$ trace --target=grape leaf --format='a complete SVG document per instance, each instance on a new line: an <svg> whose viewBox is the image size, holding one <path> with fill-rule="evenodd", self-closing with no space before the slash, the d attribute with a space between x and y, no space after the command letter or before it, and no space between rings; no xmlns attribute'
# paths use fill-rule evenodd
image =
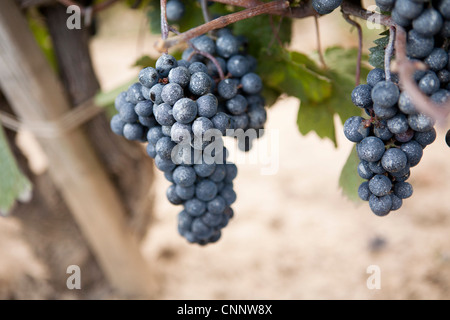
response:
<svg viewBox="0 0 450 320"><path fill-rule="evenodd" d="M387 46L389 42L389 30L387 30L379 34L383 37L381 37L373 41L376 45L376 46L369 48L370 53L369 56L369 64L376 68L384 69L384 61L385 49Z"/></svg>
<svg viewBox="0 0 450 320"><path fill-rule="evenodd" d="M320 138L329 138L337 147L334 120L334 115L338 114L343 124L347 118L358 112L357 108L352 104L351 97L351 92L355 85L355 74L356 72L355 61L357 61L357 49L345 49L337 47L331 47L326 50L324 54L324 58L329 68L323 72L330 79L331 87L331 94L323 96L323 99L318 101L302 100L300 106L297 118L297 122L300 133L305 135L314 130ZM363 66L361 68L361 79L365 79L369 70Z"/></svg>
<svg viewBox="0 0 450 320"><path fill-rule="evenodd" d="M347 160L342 169L339 180L339 186L342 190L343 194L348 197L351 201L357 202L361 201L358 195L358 190L359 186L364 180L357 173L357 167L359 163L359 159L357 155L356 148L356 144L352 149Z"/></svg>
<svg viewBox="0 0 450 320"><path fill-rule="evenodd" d="M22 173L18 167L14 157L10 149L4 132L2 127L0 127L0 215L7 215L14 205L17 200L24 200L30 197L32 186L30 182Z"/></svg>

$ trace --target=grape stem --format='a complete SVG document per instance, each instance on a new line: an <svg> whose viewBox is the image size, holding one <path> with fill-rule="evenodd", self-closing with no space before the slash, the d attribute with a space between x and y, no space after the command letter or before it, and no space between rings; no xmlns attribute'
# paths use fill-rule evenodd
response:
<svg viewBox="0 0 450 320"><path fill-rule="evenodd" d="M316 31L317 50L318 51L319 59L322 65L322 68L326 69L327 67L324 57L321 45L321 41L319 25L318 17L316 16L314 16L315 27Z"/></svg>
<svg viewBox="0 0 450 320"><path fill-rule="evenodd" d="M414 73L417 69L415 63L409 60L406 54L406 31L400 26L396 26L396 33L395 47L396 51L396 63L400 81L400 84L405 92L409 95L412 101L414 101L414 105L418 111L430 116L442 125L445 125L445 120L450 112L450 102L443 104L436 104L424 94L420 90L414 80Z"/></svg>
<svg viewBox="0 0 450 320"><path fill-rule="evenodd" d="M357 86L360 84L361 70L362 50L363 37L362 33L362 29L359 23L351 19L348 13L346 13L342 10L341 9L344 18L348 23L352 25L357 29L358 35L358 53L356 66L355 79L355 86Z"/></svg>
<svg viewBox="0 0 450 320"><path fill-rule="evenodd" d="M202 12L204 20L206 23L210 21L211 21L211 17L209 12L208 9L208 3L207 5L208 0L200 0L201 8L202 8Z"/></svg>
<svg viewBox="0 0 450 320"><path fill-rule="evenodd" d="M169 32L169 25L167 19L166 10L166 6L167 0L160 0L161 22L161 34L162 40L166 40L168 38Z"/></svg>
<svg viewBox="0 0 450 320"><path fill-rule="evenodd" d="M223 28L230 24L259 15L282 9L285 9L289 7L289 2L284 0L277 0L254 7L220 17L209 22L187 31L169 39L163 39L157 42L155 46L158 51L162 52L173 46L179 44L180 42L187 41L198 36L206 33L212 30Z"/></svg>
<svg viewBox="0 0 450 320"><path fill-rule="evenodd" d="M391 26L390 29L389 38L389 42L386 48L385 53L384 61L385 77L386 81L391 81L391 71L390 69L392 54L393 56L396 31L395 27Z"/></svg>

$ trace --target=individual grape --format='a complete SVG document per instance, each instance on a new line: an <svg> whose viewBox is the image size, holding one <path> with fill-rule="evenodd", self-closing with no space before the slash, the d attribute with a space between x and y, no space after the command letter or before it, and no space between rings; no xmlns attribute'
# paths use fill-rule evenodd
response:
<svg viewBox="0 0 450 320"><path fill-rule="evenodd" d="M337 8L342 4L342 0L312 0L312 5L315 11L321 15L329 14Z"/></svg>
<svg viewBox="0 0 450 320"><path fill-rule="evenodd" d="M159 76L164 78L167 77L171 69L177 67L178 65L177 60L172 56L168 54L165 53L157 59L156 63L155 68L158 73Z"/></svg>
<svg viewBox="0 0 450 320"><path fill-rule="evenodd" d="M422 147L425 147L430 144L434 142L436 138L436 132L434 128L431 129L426 131L420 132L415 132L414 136L414 140L418 142Z"/></svg>
<svg viewBox="0 0 450 320"><path fill-rule="evenodd" d="M219 214L213 214L209 212L206 212L201 218L203 222L206 225L213 228L218 227L221 223L223 219L223 215Z"/></svg>
<svg viewBox="0 0 450 320"><path fill-rule="evenodd" d="M180 20L183 16L185 12L185 7L183 3L181 1L177 0L168 0L166 4L166 15L168 20L172 21L176 21Z"/></svg>
<svg viewBox="0 0 450 320"><path fill-rule="evenodd" d="M420 113L419 114L415 114L411 115L408 116L408 122L410 127L415 131L423 132L428 131L432 129L435 123L435 121L430 117L424 114Z"/></svg>
<svg viewBox="0 0 450 320"><path fill-rule="evenodd" d="M400 95L399 99L398 106L401 112L402 112L409 115L410 114L415 114L418 112L417 111L414 105L413 105L409 96L404 90Z"/></svg>
<svg viewBox="0 0 450 320"><path fill-rule="evenodd" d="M172 126L161 126L161 131L164 136L168 136L169 137L171 136L171 132Z"/></svg>
<svg viewBox="0 0 450 320"><path fill-rule="evenodd" d="M374 103L381 107L388 108L393 107L397 102L399 98L400 93L399 92L398 86L394 83L390 81L379 81L373 88L371 92L371 97Z"/></svg>
<svg viewBox="0 0 450 320"><path fill-rule="evenodd" d="M191 75L197 72L199 72L208 73L208 69L206 65L204 63L200 62L192 62L189 67L188 70L190 74Z"/></svg>
<svg viewBox="0 0 450 320"><path fill-rule="evenodd" d="M158 73L155 68L151 67L147 67L143 69L139 72L139 74L138 79L141 84L146 87L149 88L153 87L154 85L158 83L159 79L159 77Z"/></svg>
<svg viewBox="0 0 450 320"><path fill-rule="evenodd" d="M191 78L189 84L189 90L195 95L199 95L197 96L203 95L209 92L211 87L212 81L209 75L203 72L197 72L193 74L192 73Z"/></svg>
<svg viewBox="0 0 450 320"><path fill-rule="evenodd" d="M218 112L215 116L211 118L211 120L213 123L215 128L219 130L222 134L223 135L225 135L227 129L230 129L231 125L231 118L226 114L222 112Z"/></svg>
<svg viewBox="0 0 450 320"><path fill-rule="evenodd" d="M204 178L210 176L215 170L216 164L214 163L208 164L204 162L197 164L194 165L194 169L197 175Z"/></svg>
<svg viewBox="0 0 450 320"><path fill-rule="evenodd" d="M247 112L247 114L249 122L249 127L255 129L262 129L267 119L267 113L265 108L258 105L249 105Z"/></svg>
<svg viewBox="0 0 450 320"><path fill-rule="evenodd" d="M135 104L136 104L140 101L146 100L145 99L142 94L141 87L142 89L142 85L139 83L134 83L128 88L127 93L127 99L130 103Z"/></svg>
<svg viewBox="0 0 450 320"><path fill-rule="evenodd" d="M176 120L175 119L173 113L172 106L166 103L162 103L154 107L154 112L155 118L158 123L163 126L170 126L174 124Z"/></svg>
<svg viewBox="0 0 450 320"><path fill-rule="evenodd" d="M422 35L413 29L408 32L407 39L406 52L409 57L416 58L424 58L428 56L432 51L434 47L434 37L427 37Z"/></svg>
<svg viewBox="0 0 450 320"><path fill-rule="evenodd" d="M385 141L386 141L392 138L394 134L389 130L386 120L380 120L373 128L373 134L377 137ZM389 109L384 109L382 110L387 110L392 108L387 108Z"/></svg>
<svg viewBox="0 0 450 320"><path fill-rule="evenodd" d="M157 154L156 152L156 148L154 144L150 143L148 143L146 149L147 154L153 159L155 158Z"/></svg>
<svg viewBox="0 0 450 320"><path fill-rule="evenodd" d="M367 84L372 87L376 85L378 82L386 80L385 79L385 73L383 69L377 68L373 68L368 74L366 80L367 80ZM393 3L395 1L389 0L387 0Z"/></svg>
<svg viewBox="0 0 450 320"><path fill-rule="evenodd" d="M194 217L200 216L204 214L206 211L206 203L195 197L191 199L186 201L184 205L185 211L190 215Z"/></svg>
<svg viewBox="0 0 450 320"><path fill-rule="evenodd" d="M428 95L430 95L439 90L440 84L439 80L437 76L434 71L428 71L425 76L421 79L420 80L418 84L420 90L424 93Z"/></svg>
<svg viewBox="0 0 450 320"><path fill-rule="evenodd" d="M413 191L412 185L407 182L398 182L394 184L394 194L400 198L403 199L409 198L412 195Z"/></svg>
<svg viewBox="0 0 450 320"><path fill-rule="evenodd" d="M376 196L381 197L389 194L391 190L392 186L391 180L386 176L384 175L379 174L374 176L370 179L368 184L370 192Z"/></svg>
<svg viewBox="0 0 450 320"><path fill-rule="evenodd" d="M196 49L200 51L208 53L212 55L215 54L216 49L216 45L212 39L208 36L206 35L202 35L200 36L195 38L191 40L191 42L195 48Z"/></svg>
<svg viewBox="0 0 450 320"><path fill-rule="evenodd" d="M370 162L377 161L381 159L385 151L385 147L383 141L376 137L370 136L363 139L358 145L357 151L358 155L361 160L365 160Z"/></svg>
<svg viewBox="0 0 450 320"><path fill-rule="evenodd" d="M226 105L227 109L231 114L235 115L239 115L243 113L247 110L248 103L246 99L243 95L237 94L236 96L228 100L227 99Z"/></svg>
<svg viewBox="0 0 450 320"><path fill-rule="evenodd" d="M190 79L190 75L189 71L186 67L182 66L178 66L178 67L171 69L168 75L168 79L170 83L175 83L179 85L184 88L185 87L189 84Z"/></svg>
<svg viewBox="0 0 450 320"><path fill-rule="evenodd" d="M170 202L175 205L178 205L183 203L183 199L179 197L177 193L176 192L176 186L172 184L171 187L170 185L166 191L166 196L169 201Z"/></svg>
<svg viewBox="0 0 450 320"><path fill-rule="evenodd" d="M208 179L205 179L200 181L196 184L195 193L198 199L202 200L203 201L211 201L217 194L217 188L216 184L212 181Z"/></svg>
<svg viewBox="0 0 450 320"><path fill-rule="evenodd" d="M420 161L423 155L423 147L416 141L413 140L408 142L401 145L401 149L406 155L409 165L412 167L416 166Z"/></svg>
<svg viewBox="0 0 450 320"><path fill-rule="evenodd" d="M262 89L262 81L260 77L257 74L253 73L246 73L241 79L242 88L245 93L250 94L255 94L261 91Z"/></svg>
<svg viewBox="0 0 450 320"><path fill-rule="evenodd" d="M361 84L363 85L359 85L352 90L351 96L353 104L361 108L366 108L371 106L373 102L371 96L372 86L365 84Z"/></svg>
<svg viewBox="0 0 450 320"><path fill-rule="evenodd" d="M214 172L209 177L209 179L217 183L217 182L223 181L226 175L226 169L224 164L217 164Z"/></svg>
<svg viewBox="0 0 450 320"><path fill-rule="evenodd" d="M184 96L184 92L182 87L179 84L175 83L170 83L166 85L162 88L161 95L161 99L166 103L172 106L180 99Z"/></svg>
<svg viewBox="0 0 450 320"><path fill-rule="evenodd" d="M175 122L171 128L171 138L175 143L179 143L183 141L190 141L192 136L192 129L191 125L178 122Z"/></svg>
<svg viewBox="0 0 450 320"><path fill-rule="evenodd" d="M192 225L192 232L195 236L197 238L201 240L205 240L210 237L213 233L213 229L205 224L199 217L193 220Z"/></svg>
<svg viewBox="0 0 450 320"><path fill-rule="evenodd" d="M239 54L232 56L227 62L227 69L230 74L234 77L239 78L248 73L250 66L248 59L245 56Z"/></svg>
<svg viewBox="0 0 450 320"><path fill-rule="evenodd" d="M123 136L124 135L123 133L124 127L126 123L122 120L120 115L118 113L111 118L110 125L112 131L117 135Z"/></svg>
<svg viewBox="0 0 450 320"><path fill-rule="evenodd" d="M376 174L384 174L386 171L383 167L381 163L381 161L377 161L373 162L368 162L368 166L371 171Z"/></svg>
<svg viewBox="0 0 450 320"><path fill-rule="evenodd" d="M440 0L438 5L437 7L439 11L445 19L450 20L450 3L447 1L449 0Z"/></svg>
<svg viewBox="0 0 450 320"><path fill-rule="evenodd" d="M370 169L367 161L363 160L362 159L358 165L357 170L357 171L360 177L364 179L370 179L372 178L374 174Z"/></svg>
<svg viewBox="0 0 450 320"><path fill-rule="evenodd" d="M137 121L138 121L138 116L135 111L135 105L131 103L126 103L121 106L119 113L121 120L128 123L133 123Z"/></svg>
<svg viewBox="0 0 450 320"><path fill-rule="evenodd" d="M411 19L406 18L403 16L394 8L394 9L391 13L391 17L395 23L405 28L409 27L411 25L412 21Z"/></svg>
<svg viewBox="0 0 450 320"><path fill-rule="evenodd" d="M392 201L392 205L390 210L393 211L400 209L403 203L402 199L397 196L396 195L392 193L390 196Z"/></svg>
<svg viewBox="0 0 450 320"><path fill-rule="evenodd" d="M115 105L115 109L120 112L120 109L122 105L128 103L127 98L127 93L126 91L122 91L115 99L114 104Z"/></svg>
<svg viewBox="0 0 450 320"><path fill-rule="evenodd" d="M229 33L225 33L225 34L219 36L216 41L216 47L217 53L221 56L225 58L228 58L238 53L239 49L239 43L235 36Z"/></svg>
<svg viewBox="0 0 450 320"><path fill-rule="evenodd" d="M429 66L431 70L437 72L440 70L445 68L449 61L449 54L444 49L440 48L434 48L430 54L424 59L424 62Z"/></svg>
<svg viewBox="0 0 450 320"><path fill-rule="evenodd" d="M199 117L193 122L192 126L192 130L194 135L198 137L203 137L206 133L209 130L214 129L214 125L212 121L205 117Z"/></svg>
<svg viewBox="0 0 450 320"><path fill-rule="evenodd" d="M225 99L230 99L236 96L237 92L238 92L236 80L235 82L233 79L224 79L219 82L218 87L217 89L220 96Z"/></svg>
<svg viewBox="0 0 450 320"><path fill-rule="evenodd" d="M410 19L414 19L419 16L422 12L423 8L423 3L417 2L415 2L411 0L396 0L395 5L395 7L394 7L398 14L405 18Z"/></svg>
<svg viewBox="0 0 450 320"><path fill-rule="evenodd" d="M165 172L166 171L171 171L175 168L175 164L171 161L173 160L161 158L161 156L157 154L156 153L155 160L155 164L157 168L161 171Z"/></svg>
<svg viewBox="0 0 450 320"><path fill-rule="evenodd" d="M155 146L156 153L163 159L170 160L171 160L172 151L176 144L172 141L170 137L164 136L158 140Z"/></svg>
<svg viewBox="0 0 450 320"><path fill-rule="evenodd" d="M181 98L174 104L172 112L173 114L173 118L178 122L182 124L188 124L192 122L195 118L197 115L197 106L196 102L188 98Z"/></svg>
<svg viewBox="0 0 450 320"><path fill-rule="evenodd" d="M198 116L203 117L210 118L214 116L217 113L218 101L215 95L214 95L210 93L207 94L202 96L197 99Z"/></svg>
<svg viewBox="0 0 450 320"><path fill-rule="evenodd" d="M137 103L134 108L135 113L139 116L144 117L150 117L152 114L153 116L153 105L152 101L148 100L144 100Z"/></svg>
<svg viewBox="0 0 450 320"><path fill-rule="evenodd" d="M387 215L390 211L392 207L392 200L389 194L381 197L378 197L372 194L369 199L369 205L371 209L375 214L379 216L383 216Z"/></svg>
<svg viewBox="0 0 450 320"><path fill-rule="evenodd" d="M388 108L381 107L380 105L376 104L374 104L373 109L373 111L378 118L383 120L387 120L393 117L397 114L398 110L398 109L396 106Z"/></svg>
<svg viewBox="0 0 450 320"><path fill-rule="evenodd" d="M395 137L396 141L403 143L405 143L411 140L414 136L414 132L413 130L409 128L408 130L404 132L399 134L395 134Z"/></svg>
<svg viewBox="0 0 450 320"><path fill-rule="evenodd" d="M225 210L227 205L225 200L222 196L218 195L216 197L207 203L207 209L209 213L218 215L223 213Z"/></svg>
<svg viewBox="0 0 450 320"><path fill-rule="evenodd" d="M227 204L227 206L230 206L236 201L237 197L235 192L231 184L226 184L221 191L220 194L225 200Z"/></svg>
<svg viewBox="0 0 450 320"><path fill-rule="evenodd" d="M370 127L366 126L366 122L365 121L362 117L358 116L354 116L349 118L345 121L343 129L344 129L344 134L348 140L352 141L353 142L360 142L360 141L368 136L370 132Z"/></svg>
<svg viewBox="0 0 450 320"><path fill-rule="evenodd" d="M192 185L188 187L183 187L179 185L176 185L175 192L176 190L176 193L181 199L186 200L192 199L194 197L195 191L196 190L195 185Z"/></svg>
<svg viewBox="0 0 450 320"><path fill-rule="evenodd" d="M230 118L232 118L232 128L236 130L239 129L245 130L248 127L249 123L249 118L247 114L244 113L239 115L234 115Z"/></svg>
<svg viewBox="0 0 450 320"><path fill-rule="evenodd" d="M370 197L371 193L369 189L368 183L366 180L365 182L361 183L358 189L358 196L359 196L361 200L368 201Z"/></svg>
<svg viewBox="0 0 450 320"><path fill-rule="evenodd" d="M417 18L413 20L412 24L414 30L426 37L431 37L437 34L440 30L443 24L443 19L440 13L436 10L432 8L424 10Z"/></svg>
<svg viewBox="0 0 450 320"><path fill-rule="evenodd" d="M161 97L161 93L164 86L163 84L158 83L151 88L149 93L150 99L153 103L157 105L163 103L163 101Z"/></svg>
<svg viewBox="0 0 450 320"><path fill-rule="evenodd" d="M396 115L390 119L387 120L387 124L389 131L390 131L394 134L399 134L403 133L407 131L409 127L408 122L408 120L404 114L401 113Z"/></svg>
<svg viewBox="0 0 450 320"><path fill-rule="evenodd" d="M445 137L446 144L450 147L450 130L448 130Z"/></svg>
<svg viewBox="0 0 450 320"><path fill-rule="evenodd" d="M389 172L397 172L405 168L407 164L407 159L406 154L400 149L396 148L392 148L385 151L381 159L381 163L384 169Z"/></svg>

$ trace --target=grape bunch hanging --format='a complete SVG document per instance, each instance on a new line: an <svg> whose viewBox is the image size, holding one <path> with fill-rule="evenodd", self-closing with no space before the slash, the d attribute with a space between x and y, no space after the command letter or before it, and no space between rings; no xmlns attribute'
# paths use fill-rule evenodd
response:
<svg viewBox="0 0 450 320"><path fill-rule="evenodd" d="M222 29L217 31L214 37L203 35L191 40L191 46L183 52L182 59L178 60L168 54L164 54L157 59L155 67L147 67L140 71L138 81L116 97L115 106L118 112L111 120L111 127L113 132L128 139L147 143L147 153L154 161L157 168L164 173L165 178L172 183L166 191L167 200L175 205L182 205L183 209L178 215L178 232L191 243L206 244L216 242L221 236L221 231L233 216L232 204L237 200L232 181L237 177L237 166L227 161L227 151L223 144L222 137L229 135L231 129L236 130L263 129L267 117L264 100L260 93L262 89L262 80L255 72L256 60L245 52L246 38L232 35L229 29ZM248 151L252 145L252 140L238 144L241 150ZM213 142L221 148L211 148ZM213 131L216 135L208 135ZM214 59L206 58L213 55Z"/></svg>
<svg viewBox="0 0 450 320"><path fill-rule="evenodd" d="M358 193L361 199L369 202L370 209L378 216L384 216L401 207L403 200L410 197L414 191L412 185L407 182L413 167L419 164L423 155L423 149L436 140L435 120L418 111L406 92L401 90L396 73L386 77L389 70L375 68L367 75L367 84L358 85L352 92L352 102L368 115L368 119L358 116L351 117L344 123L344 133L348 140L356 143L356 149L360 162L357 168L358 173L365 181L359 186ZM409 59L421 61L427 66L427 70L417 70L414 75L418 88L434 102L439 105L448 101L450 97L450 62L448 49L450 32L450 0L435 1L421 0L376 0L377 4L383 12L390 12L394 22L404 28L407 33L406 52Z"/></svg>

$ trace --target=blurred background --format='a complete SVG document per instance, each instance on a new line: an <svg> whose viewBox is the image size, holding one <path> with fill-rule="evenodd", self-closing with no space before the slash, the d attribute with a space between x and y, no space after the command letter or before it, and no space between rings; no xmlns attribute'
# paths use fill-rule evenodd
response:
<svg viewBox="0 0 450 320"><path fill-rule="evenodd" d="M443 139L447 128L437 127L437 140L425 149L421 163L412 170L410 181L414 188L414 195L405 201L401 209L382 218L375 216L366 203L355 204L344 196L338 186L339 175L353 145L344 138L340 121L336 119L338 147L312 133L301 137L296 122L299 101L293 98L280 99L269 109L266 129L279 131L279 170L274 175L261 175L262 164L239 164L235 188L238 198L233 207L235 215L223 232L220 242L203 247L190 244L178 234L176 226L179 209L168 202L164 193L170 184L158 170L152 175L152 219L143 235L140 248L149 265L148 274L153 279L152 298L159 299L450 299L450 150ZM24 222L13 215L0 220L0 299L99 299L120 298L96 271L84 281L82 268L82 294L62 288L66 283L55 284L47 259L59 260L57 250L43 259L26 239ZM145 13L140 10L131 10L119 3L99 14L97 35L89 42L93 62L102 90L107 91L136 78L139 68L133 66L136 59L145 54L157 58L159 53L152 47L158 37L149 34ZM345 22L337 11L319 19L322 47L340 45L348 48L357 46L357 31ZM293 48L304 53L314 53L317 49L314 18L294 22ZM21 145L26 145L33 170L41 173L46 171L47 163L44 155L29 133L21 132L17 138ZM367 288L368 268L374 265L380 268L380 289ZM366 52L380 31L365 29L364 48ZM66 246L63 250L74 251L73 259L95 259L90 255ZM35 223L51 224L53 221L39 221ZM66 265L73 264L70 260L62 260ZM130 172L137 169L129 167Z"/></svg>

